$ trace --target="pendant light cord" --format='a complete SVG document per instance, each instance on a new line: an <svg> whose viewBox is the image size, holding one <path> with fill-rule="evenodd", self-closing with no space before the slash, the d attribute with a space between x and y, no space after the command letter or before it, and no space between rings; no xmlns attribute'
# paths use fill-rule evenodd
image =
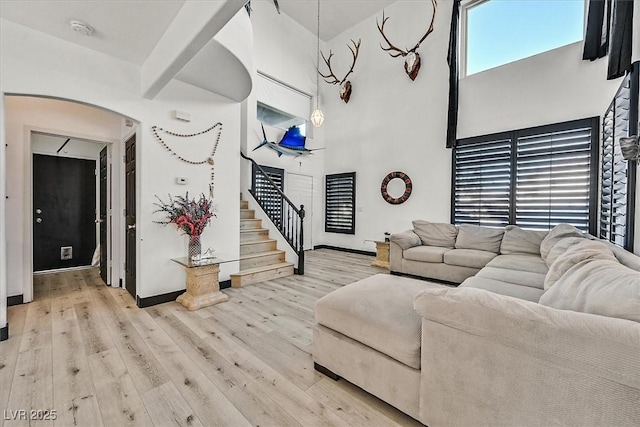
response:
<svg viewBox="0 0 640 427"><path fill-rule="evenodd" d="M320 41L319 37L320 31L320 0L318 0L317 3L317 46L316 69L316 109L318 109L319 101L319 63L320 51L319 53Z"/></svg>

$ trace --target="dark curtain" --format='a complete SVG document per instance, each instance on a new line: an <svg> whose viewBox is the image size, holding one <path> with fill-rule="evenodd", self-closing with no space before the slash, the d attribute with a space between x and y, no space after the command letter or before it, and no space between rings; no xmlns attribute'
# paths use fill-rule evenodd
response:
<svg viewBox="0 0 640 427"><path fill-rule="evenodd" d="M632 30L633 22L633 12L634 0L615 0L612 15L612 19L608 68L608 79L614 79L623 76L628 72L631 72Z"/></svg>
<svg viewBox="0 0 640 427"><path fill-rule="evenodd" d="M458 28L459 18L460 0L454 0L452 10L449 46L447 61L449 65L449 96L448 117L446 141L446 147L449 148L455 147L457 136L458 108L458 62L457 58L458 44Z"/></svg>
<svg viewBox="0 0 640 427"><path fill-rule="evenodd" d="M631 71L632 30L633 18L633 0L589 0L587 26L584 44L583 59L592 61L609 55L607 79L611 80L622 76Z"/></svg>
<svg viewBox="0 0 640 427"><path fill-rule="evenodd" d="M587 26L584 43L583 60L594 60L606 56L609 44L609 26L611 14L611 0L590 0L588 10Z"/></svg>

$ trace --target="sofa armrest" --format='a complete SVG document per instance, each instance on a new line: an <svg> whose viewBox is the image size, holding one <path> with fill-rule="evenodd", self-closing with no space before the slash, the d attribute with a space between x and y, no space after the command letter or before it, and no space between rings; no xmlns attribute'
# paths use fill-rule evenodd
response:
<svg viewBox="0 0 640 427"><path fill-rule="evenodd" d="M421 241L417 234L415 234L412 230L409 230L399 233L392 234L389 241L395 243L400 246L402 250L405 250L417 246L421 245Z"/></svg>
<svg viewBox="0 0 640 427"><path fill-rule="evenodd" d="M431 426L444 425L637 425L640 415L640 324L626 320L556 309L474 288L443 289L422 290L414 299L414 308L422 316L421 393L420 421Z"/></svg>

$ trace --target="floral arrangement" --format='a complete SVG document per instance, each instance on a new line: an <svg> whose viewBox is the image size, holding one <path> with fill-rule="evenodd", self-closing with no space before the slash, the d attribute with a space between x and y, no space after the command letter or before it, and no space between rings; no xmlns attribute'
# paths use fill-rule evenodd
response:
<svg viewBox="0 0 640 427"><path fill-rule="evenodd" d="M155 221L160 224L174 224L187 235L190 236L190 242L196 242L206 227L210 222L211 218L215 216L212 209L212 201L201 194L198 200L194 199L190 200L188 192L183 196L177 196L174 198L169 194L169 202L165 203L156 195L159 203L154 203L159 209L153 212L161 212L165 213L167 217L167 221Z"/></svg>

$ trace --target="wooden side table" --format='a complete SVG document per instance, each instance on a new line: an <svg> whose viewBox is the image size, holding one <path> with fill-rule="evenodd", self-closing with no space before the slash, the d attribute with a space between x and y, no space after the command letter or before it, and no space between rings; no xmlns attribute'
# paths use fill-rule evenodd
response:
<svg viewBox="0 0 640 427"><path fill-rule="evenodd" d="M389 259L390 243L383 241L375 241L376 247L376 259L370 265L389 269L390 268L389 263Z"/></svg>
<svg viewBox="0 0 640 427"><path fill-rule="evenodd" d="M196 262L190 262L185 256L184 258L171 259L182 266L187 273L186 286L186 291L175 300L191 311L223 302L227 301L230 297L220 291L219 284L219 264L224 261L218 258L212 258L206 259Z"/></svg>

